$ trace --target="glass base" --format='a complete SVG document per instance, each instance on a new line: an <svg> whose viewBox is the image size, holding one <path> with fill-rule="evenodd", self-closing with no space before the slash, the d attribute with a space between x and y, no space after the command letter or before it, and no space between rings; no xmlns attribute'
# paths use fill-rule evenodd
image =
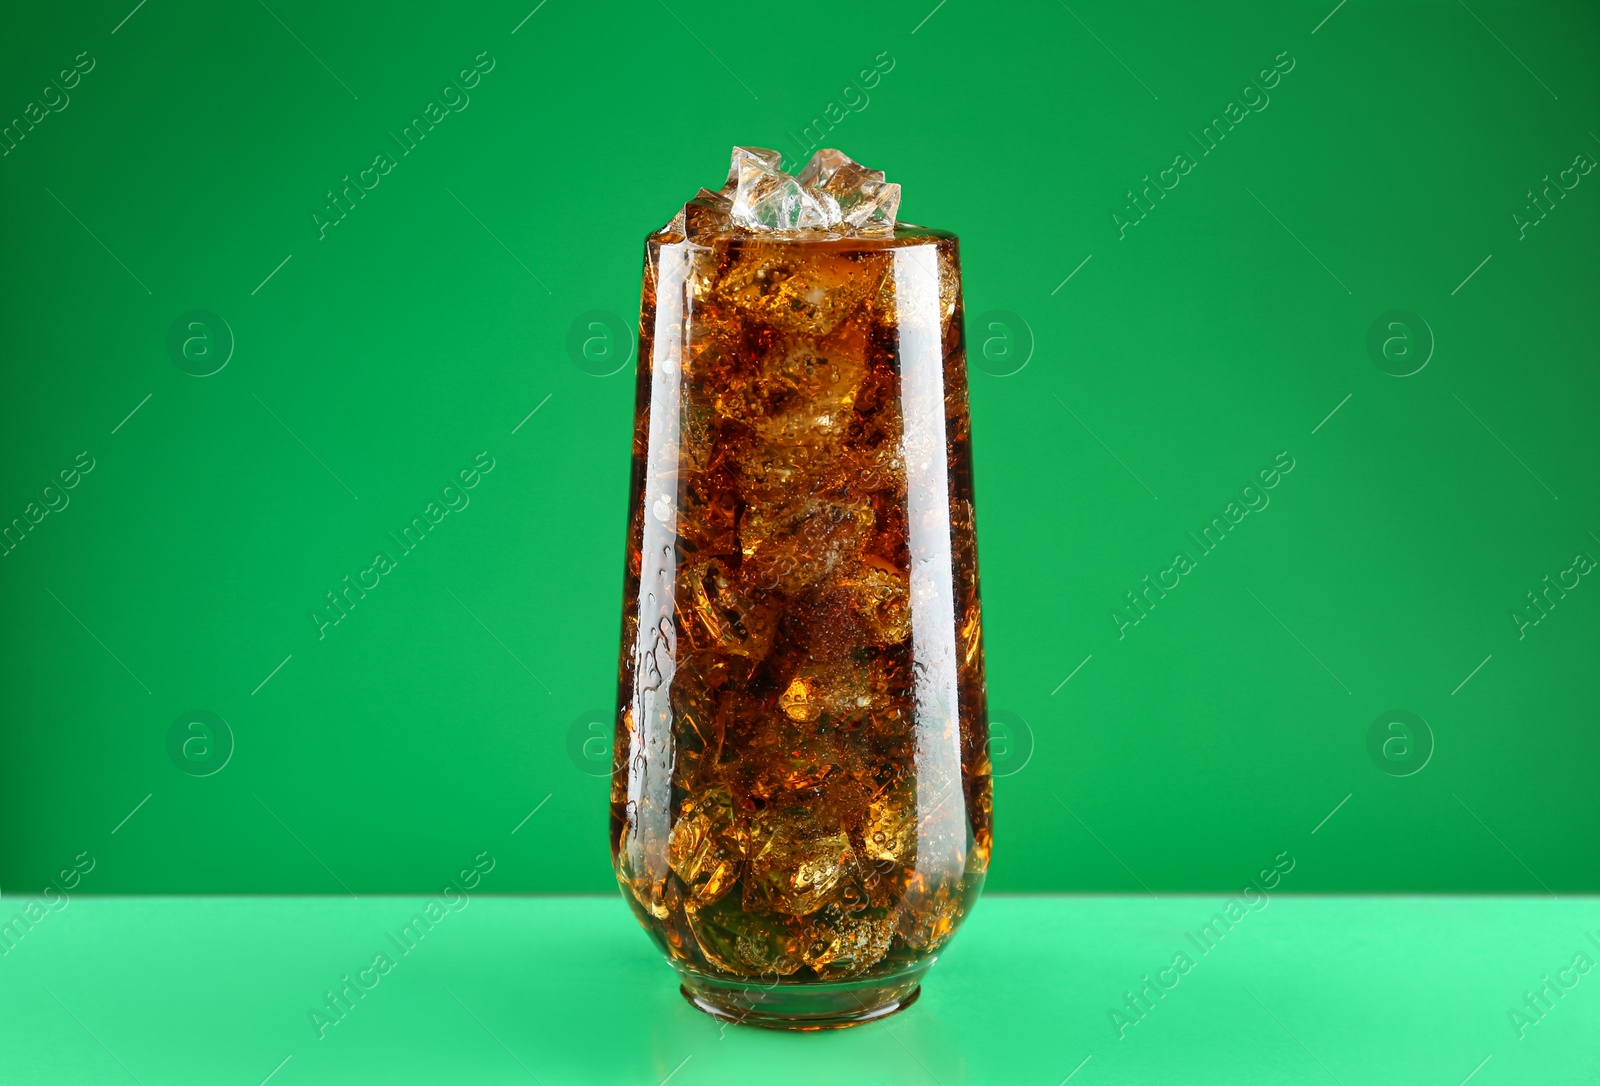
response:
<svg viewBox="0 0 1600 1086"><path fill-rule="evenodd" d="M928 961L893 976L840 982L779 983L763 986L753 981L720 978L680 968L682 996L698 1009L724 1022L772 1029L813 1030L849 1027L887 1017L913 1004L920 994L920 982L932 962Z"/></svg>

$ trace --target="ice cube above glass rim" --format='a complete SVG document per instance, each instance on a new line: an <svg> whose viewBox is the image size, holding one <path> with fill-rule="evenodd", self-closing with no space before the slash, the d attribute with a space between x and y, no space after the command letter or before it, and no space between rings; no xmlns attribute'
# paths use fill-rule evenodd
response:
<svg viewBox="0 0 1600 1086"><path fill-rule="evenodd" d="M735 146L727 180L717 192L703 188L661 231L696 241L738 235L805 240L831 240L850 237L885 238L894 236L901 191L898 184L886 182L883 171L865 168L835 148L819 149L796 176L782 170L782 154L767 148Z"/></svg>

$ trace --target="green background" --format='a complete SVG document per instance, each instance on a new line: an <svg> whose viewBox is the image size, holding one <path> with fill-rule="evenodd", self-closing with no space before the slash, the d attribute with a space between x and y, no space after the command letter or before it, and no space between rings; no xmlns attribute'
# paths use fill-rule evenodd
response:
<svg viewBox="0 0 1600 1086"><path fill-rule="evenodd" d="M959 232L963 242L991 708L1014 722L998 788L993 891L1230 891L1314 831L1320 853L1293 891L1592 891L1600 889L1599 586L1588 576L1521 639L1509 612L1583 550L1600 557L1596 444L1600 175L1587 175L1521 240L1512 214L1581 152L1600 157L1600 16L1587 4L1175 5L890 2L844 9L702 3L395 5L105 3L17 6L0 41L0 112L11 119L84 50L96 66L0 164L3 264L0 522L10 523L84 449L96 466L1 564L0 887L32 893L83 851L98 861L82 892L430 892L493 843L500 891L609 891L604 780L583 757L584 725L613 700L633 386L629 369L599 378L573 362L567 336L594 310L636 319L642 238L700 185L719 182L734 142L801 151L793 139L875 61L891 68L826 139L904 185L903 218ZM483 451L496 465L432 534L322 639L309 615ZM1284 450L1296 465L1229 537L1123 638L1110 614ZM1438 344L1424 370L1395 378L1368 356L1368 327L1391 309L1420 315ZM220 316L237 342L226 368L201 379L174 364L167 331L193 309ZM226 719L236 745L220 772L195 777L168 753L169 728L192 709ZM495 61L463 107L403 158L388 140L482 52ZM1408 777L1368 753L1369 726L1396 708L1427 720L1435 746ZM1190 140L1284 51L1295 67L1210 155ZM1123 240L1111 214L1182 150L1199 162ZM322 240L312 214L382 150L400 161ZM1006 338L1029 362L1004 378Z"/></svg>

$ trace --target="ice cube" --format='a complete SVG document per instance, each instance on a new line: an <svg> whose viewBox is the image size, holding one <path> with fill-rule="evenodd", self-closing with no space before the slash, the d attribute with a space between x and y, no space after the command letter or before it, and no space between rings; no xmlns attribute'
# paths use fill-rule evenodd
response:
<svg viewBox="0 0 1600 1086"><path fill-rule="evenodd" d="M797 177L798 182L820 202L829 199L838 210L837 225L843 225L862 235L889 234L894 229L900 196L900 185L886 182L883 171L864 168L836 149L826 148L817 151Z"/></svg>
<svg viewBox="0 0 1600 1086"><path fill-rule="evenodd" d="M761 147L734 147L727 180L720 190L701 189L661 231L660 235L703 243L713 238L742 233L783 235L808 234L822 238L848 236L893 236L901 193L900 186L886 181L883 172L865 168L834 148L818 150L797 177L783 171L781 153Z"/></svg>
<svg viewBox="0 0 1600 1086"><path fill-rule="evenodd" d="M669 862L673 871L689 890L688 904L694 907L709 905L726 893L739 876L742 854L735 836L730 795L725 788L711 788L686 800L678 821L673 827L669 849Z"/></svg>
<svg viewBox="0 0 1600 1086"><path fill-rule="evenodd" d="M734 224L749 230L784 231L821 228L831 225L828 213L811 192L802 187L798 180L782 170L782 156L778 152L761 148L735 147L729 178L737 184L732 200L731 217Z"/></svg>
<svg viewBox="0 0 1600 1086"><path fill-rule="evenodd" d="M816 911L827 901L834 890L856 867L856 859L845 832L820 833L809 811L766 811L753 822L749 848L752 854L747 887L779 911L800 917Z"/></svg>
<svg viewBox="0 0 1600 1086"><path fill-rule="evenodd" d="M800 946L803 959L824 980L842 979L859 974L881 960L888 951L896 931L895 920L882 909L852 910L834 902L820 910L806 927Z"/></svg>

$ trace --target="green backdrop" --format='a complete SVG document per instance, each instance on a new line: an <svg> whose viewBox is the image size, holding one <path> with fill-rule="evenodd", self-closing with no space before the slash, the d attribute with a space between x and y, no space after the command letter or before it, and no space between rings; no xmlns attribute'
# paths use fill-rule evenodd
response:
<svg viewBox="0 0 1600 1086"><path fill-rule="evenodd" d="M502 861L496 891L606 891L604 750L588 727L613 705L632 388L630 356L643 237L699 186L719 181L734 142L776 146L794 161L817 134L904 185L903 218L958 231L963 241L991 704L997 720L995 890L1230 890L1316 838L1316 858L1289 878L1295 891L1594 891L1600 888L1600 796L1597 412L1600 16L1587 4L1137 4L910 0L840 9L703 3L410 5L93 0L12 9L0 45L3 429L0 887L32 892L77 865L85 892L428 892L486 848ZM345 613L326 596L361 580L371 587Z"/></svg>

